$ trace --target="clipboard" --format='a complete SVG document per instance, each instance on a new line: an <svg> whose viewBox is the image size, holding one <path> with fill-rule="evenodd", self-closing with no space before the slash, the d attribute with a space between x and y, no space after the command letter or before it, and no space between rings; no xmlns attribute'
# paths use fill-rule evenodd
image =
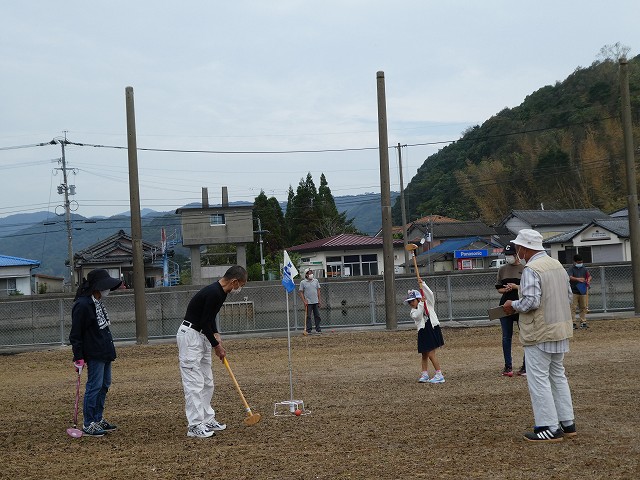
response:
<svg viewBox="0 0 640 480"><path fill-rule="evenodd" d="M498 319L507 315L504 311L503 307L501 306L497 306L499 307L495 307L488 309L488 316L490 320L493 320Z"/></svg>

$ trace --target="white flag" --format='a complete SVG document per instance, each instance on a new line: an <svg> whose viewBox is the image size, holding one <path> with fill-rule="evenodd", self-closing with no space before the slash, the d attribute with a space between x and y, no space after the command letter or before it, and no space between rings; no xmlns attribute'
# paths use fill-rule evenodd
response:
<svg viewBox="0 0 640 480"><path fill-rule="evenodd" d="M291 261L288 254L285 249L284 254L283 264L282 281L282 285L284 286L288 293L292 292L295 288L295 284L293 280L298 274L298 272L296 268Z"/></svg>

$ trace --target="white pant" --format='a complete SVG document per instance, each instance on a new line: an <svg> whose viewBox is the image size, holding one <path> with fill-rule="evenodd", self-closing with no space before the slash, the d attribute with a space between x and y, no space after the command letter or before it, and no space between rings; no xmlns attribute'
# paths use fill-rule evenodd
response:
<svg viewBox="0 0 640 480"><path fill-rule="evenodd" d="M181 325L176 336L179 355L179 361L185 399L185 411L189 426L192 426L212 421L215 417L215 412L211 405L211 401L214 391L214 382L212 368L212 347L205 335L189 327Z"/></svg>
<svg viewBox="0 0 640 480"><path fill-rule="evenodd" d="M557 426L560 422L574 420L574 415L570 390L563 365L564 353L547 353L535 346L524 346L528 388L531 399L535 423L536 426Z"/></svg>

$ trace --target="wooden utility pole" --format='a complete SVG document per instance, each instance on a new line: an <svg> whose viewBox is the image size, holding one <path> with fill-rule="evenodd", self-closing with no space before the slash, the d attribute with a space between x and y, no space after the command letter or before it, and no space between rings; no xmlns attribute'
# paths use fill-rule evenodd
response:
<svg viewBox="0 0 640 480"><path fill-rule="evenodd" d="M143 254L141 219L137 154L137 147L133 87L126 87L125 91L126 103L127 134L128 152L129 180L133 262L133 279L136 325L136 344L148 344L145 290L144 261Z"/></svg>
<svg viewBox="0 0 640 480"><path fill-rule="evenodd" d="M377 71L377 92L378 114L381 193L384 270L383 275L385 287L385 302L386 328L392 330L397 329L397 322L395 296L394 258L392 231L389 162L385 84L384 71Z"/></svg>
<svg viewBox="0 0 640 480"><path fill-rule="evenodd" d="M406 274L409 267L409 252L407 248L408 241L407 234L407 223L405 201L403 179L403 174L402 159L401 150L402 146L399 142L397 146L398 152L399 173L400 187L401 215L402 223L403 240L405 261L405 272Z"/></svg>
<svg viewBox="0 0 640 480"><path fill-rule="evenodd" d="M627 200L632 270L634 305L636 315L640 315L640 224L638 208L638 200L636 180L636 175L632 126L629 83L628 62L626 58L619 59L620 69L621 109L622 118L627 186Z"/></svg>

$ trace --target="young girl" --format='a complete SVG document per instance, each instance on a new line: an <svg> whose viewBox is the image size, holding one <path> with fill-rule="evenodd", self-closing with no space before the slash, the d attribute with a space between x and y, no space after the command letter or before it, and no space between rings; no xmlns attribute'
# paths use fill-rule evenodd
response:
<svg viewBox="0 0 640 480"><path fill-rule="evenodd" d="M411 306L410 316L414 321L418 330L418 351L422 356L421 363L422 369L422 373L418 381L421 383L444 383L445 380L441 371L439 362L436 356L436 349L444 345L444 341L434 307L435 298L433 293L422 280L420 280L427 304L427 312L425 312L425 303L419 290L409 290L408 295L404 302ZM428 364L430 360L435 370L434 376L429 379L428 368Z"/></svg>

